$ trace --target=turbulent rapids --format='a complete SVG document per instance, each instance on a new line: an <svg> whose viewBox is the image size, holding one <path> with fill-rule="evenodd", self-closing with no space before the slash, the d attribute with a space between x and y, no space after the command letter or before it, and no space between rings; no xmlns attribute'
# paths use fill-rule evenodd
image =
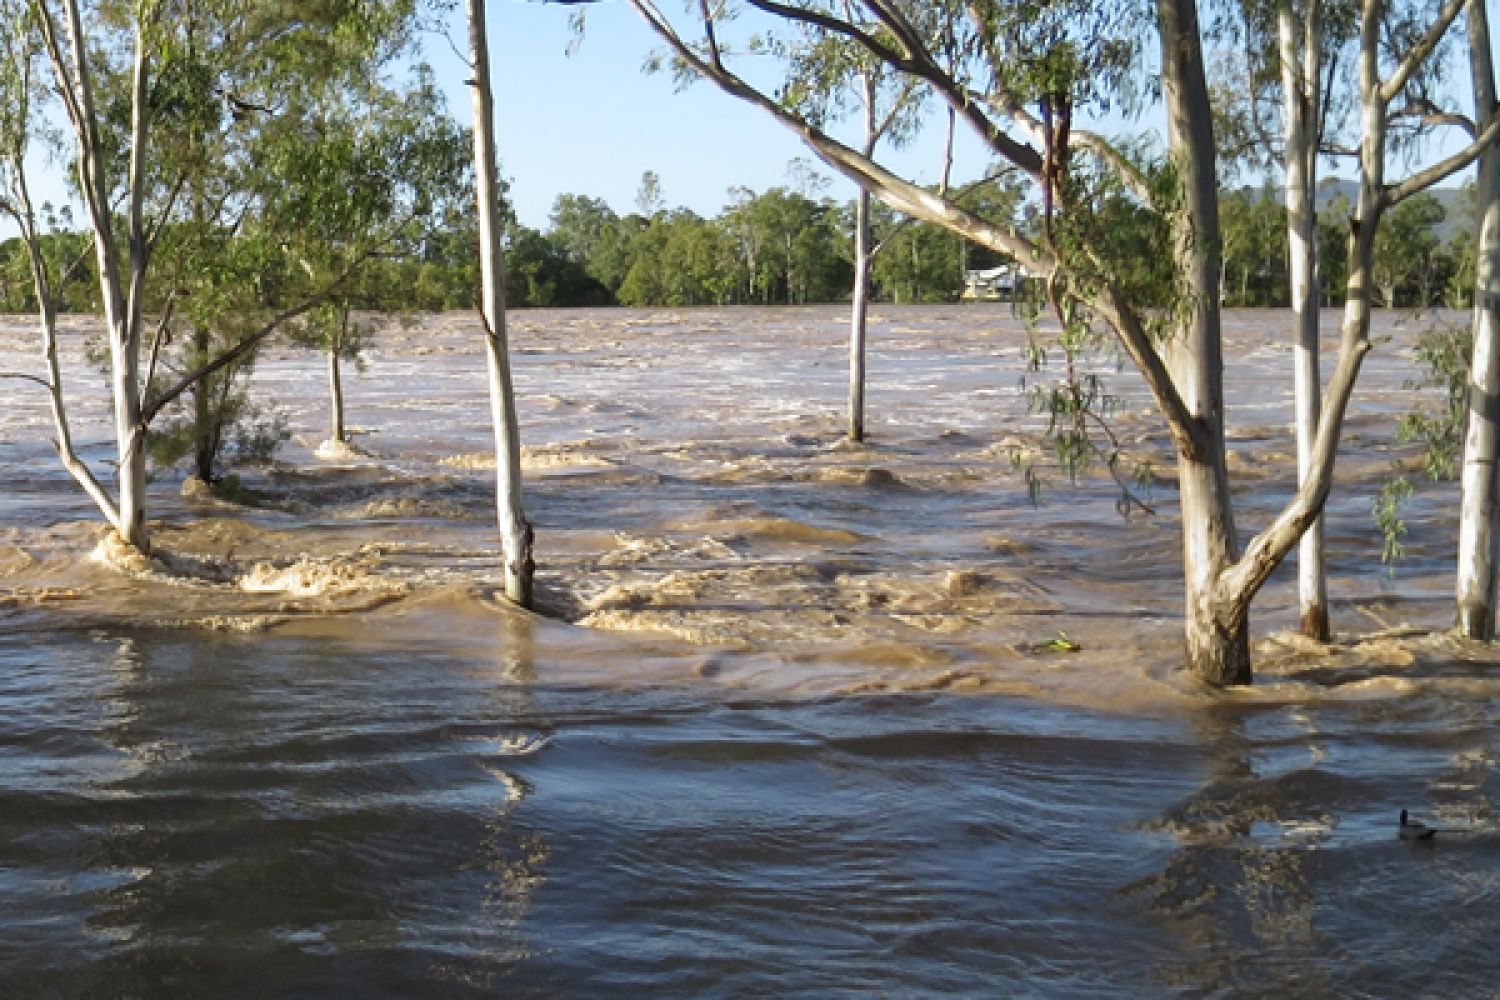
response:
<svg viewBox="0 0 1500 1000"><path fill-rule="evenodd" d="M50 451L45 400L9 383L0 436L0 969L20 995L184 994L539 995L973 991L977 982L1030 994L1459 991L1484 974L1495 933L1497 654L1452 637L1453 488L1423 484L1405 511L1408 556L1389 573L1369 506L1384 479L1416 458L1394 444L1395 421L1416 402L1410 346L1423 317L1380 316L1328 514L1335 643L1299 640L1289 567L1256 602L1256 687L1211 693L1181 670L1179 537L1167 443L1134 377L1102 360L1128 456L1156 466L1147 512L1120 516L1116 483L1100 469L1072 483L1047 462L1022 386L1024 329L1005 306L879 308L873 318L869 445L845 444L842 309L525 312L513 324L529 515L536 524L541 617L497 600L491 435L476 322L459 314L385 323L347 392L352 448L327 448L321 360L278 347L257 363L255 393L282 410L294 435L272 463L233 469L238 483L214 493L166 468L150 484L153 557L122 556ZM1278 313L1229 313L1230 458L1244 533L1265 522L1292 487L1288 354ZM108 476L107 402L81 350L88 320L64 328L76 433L83 455ZM0 328L5 370L32 364L31 325L17 317ZM1401 808L1459 835L1419 848L1396 837ZM1041 503L1032 504L1016 455L1042 470ZM1452 933L1408 935L1414 919Z"/></svg>
<svg viewBox="0 0 1500 1000"><path fill-rule="evenodd" d="M1107 389L1121 398L1114 424L1133 460L1155 466L1152 512L1120 516L1117 487L1102 471L1073 484L1048 465L1023 393L1022 326L1003 305L884 309L876 317L869 445L842 440L841 310L539 312L522 314L515 326L528 507L538 529L541 601L554 616L595 629L681 639L705 649L720 676L749 676L774 688L839 691L975 689L1102 705L1199 696L1176 672L1180 594L1170 455L1131 374L1107 370ZM83 501L47 456L41 401L14 397L4 425L9 496L1 571L11 607L58 607L87 620L265 630L308 615L395 617L435 599L485 603L495 564L487 413L473 321L456 315L385 325L348 395L354 445L323 443L317 358L280 350L259 363L255 392L281 409L297 434L274 463L239 469L231 503L166 468L151 487L159 559L113 559ZM1392 424L1411 405L1409 344L1421 318L1391 314L1349 429L1350 446L1329 518L1339 629L1359 637L1446 625L1444 557L1451 543L1447 490L1426 490L1411 511L1413 556L1392 576L1377 561L1380 540L1367 510L1380 482L1410 455L1392 448ZM1286 352L1270 316L1247 312L1231 317L1231 466L1250 528L1278 504L1290 485ZM1273 638L1258 653L1268 681L1304 678L1301 661L1414 661L1424 644L1460 656L1453 642L1433 636L1416 642L1344 642L1333 657ZM1287 628L1290 596L1275 586L1257 607L1261 636ZM78 389L86 453L107 454L99 404ZM4 340L13 366L24 366L29 326L17 319ZM1017 469L1017 456L1043 469L1043 497L1034 506ZM98 386L75 351L72 385Z"/></svg>

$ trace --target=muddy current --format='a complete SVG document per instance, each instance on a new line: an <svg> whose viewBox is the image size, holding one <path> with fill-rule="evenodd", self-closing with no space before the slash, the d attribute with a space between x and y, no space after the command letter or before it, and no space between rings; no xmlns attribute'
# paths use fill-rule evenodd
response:
<svg viewBox="0 0 1500 1000"><path fill-rule="evenodd" d="M1024 327L1006 305L879 307L872 316L868 444L844 441L844 309L527 311L511 319L529 514L536 528L542 616L519 613L497 599L492 435L477 324L469 315L379 320L361 370L345 372L351 448L327 447L326 374L316 355L273 347L256 366L255 398L281 412L292 435L273 461L243 466L217 496L162 468L149 487L155 562L112 559L91 506L58 465L41 391L10 379L0 415L0 995L31 996L951 995L1486 994L1500 965L1500 828L1493 813L1500 656L1449 636L1456 491L1422 481L1404 511L1406 555L1391 573L1370 510L1382 482L1421 459L1394 439L1400 414L1437 396L1408 386L1419 330L1461 315L1382 314L1350 415L1328 522L1334 644L1298 641L1292 566L1284 567L1255 604L1257 686L1228 694L1202 690L1181 671L1179 531L1168 442L1136 376L1099 356L1123 463L1158 473L1122 510L1120 486L1098 466L1072 481L1040 446L1027 398ZM1242 539L1269 521L1292 487L1289 320L1279 311L1227 313L1230 460ZM102 378L82 354L91 320L64 324L75 438L104 479L112 452ZM0 370L40 372L29 321L0 319ZM1396 837L1402 807L1444 831L1420 843ZM1338 315L1323 319L1331 357Z"/></svg>

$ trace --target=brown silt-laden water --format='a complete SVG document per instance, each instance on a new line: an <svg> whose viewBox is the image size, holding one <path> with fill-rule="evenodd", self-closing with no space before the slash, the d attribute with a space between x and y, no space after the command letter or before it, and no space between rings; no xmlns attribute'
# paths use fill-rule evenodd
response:
<svg viewBox="0 0 1500 1000"><path fill-rule="evenodd" d="M1255 605L1257 686L1240 692L1205 691L1181 671L1179 543L1167 441L1133 374L1104 364L1128 463L1150 461L1161 475L1125 518L1114 481L1098 469L1071 484L1035 446L1042 419L1027 412L1021 323L1001 305L876 308L866 446L844 443L844 309L525 312L512 325L543 617L497 602L492 443L477 322L467 315L384 323L362 373L345 375L354 450L322 449L324 367L314 355L273 348L255 373L258 397L283 409L294 435L274 464L243 468L235 502L183 487L181 471L161 470L150 490L158 563L113 564L98 551L100 522L53 457L44 398L9 382L0 433L0 995L83 996L906 995L1476 994L1492 983L1500 832L1493 812L1500 657L1450 636L1455 490L1423 484L1406 510L1408 556L1389 574L1369 507L1384 478L1418 460L1393 442L1397 419L1419 399L1410 347L1424 318L1383 314L1350 416L1328 521L1334 645L1298 641L1292 567L1284 567ZM1250 311L1227 314L1230 459L1246 537L1283 503L1292 481L1288 316ZM112 450L101 378L82 361L83 319L66 328L76 438L102 475ZM0 370L35 368L31 320L0 322ZM1396 836L1401 808L1448 832L1419 843ZM1016 457L1043 473L1042 502L1033 505Z"/></svg>

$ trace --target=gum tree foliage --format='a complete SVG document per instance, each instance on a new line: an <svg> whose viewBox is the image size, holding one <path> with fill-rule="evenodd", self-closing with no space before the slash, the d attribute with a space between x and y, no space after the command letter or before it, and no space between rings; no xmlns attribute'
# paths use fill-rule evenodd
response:
<svg viewBox="0 0 1500 1000"><path fill-rule="evenodd" d="M127 546L147 551L146 448L149 424L163 409L191 391L204 407L227 395L221 387L265 339L332 293L331 285L288 305L248 312L249 320L216 325L266 289L257 284L291 272L278 239L253 225L260 203L253 165L263 127L287 94L335 74L370 76L403 49L416 13L405 0L377 3L330 0L308 3L273 0L250 5L219 0L30 0L12 10L23 50L43 65L23 120L6 130L24 132L54 113L73 157L71 168L90 232L105 329L103 339L118 455L115 493L79 471L58 434L63 458ZM161 363L179 315L187 334L177 340L180 369ZM63 396L57 376L50 379L55 402Z"/></svg>
<svg viewBox="0 0 1500 1000"><path fill-rule="evenodd" d="M320 92L306 90L282 116L262 174L270 180L265 193L265 224L282 235L281 246L297 263L277 297L286 302L332 284L338 289L293 326L295 340L318 348L327 358L330 396L330 440L345 442L340 360L356 360L369 328L352 317L354 306L396 313L409 309L409 297L400 286L389 282L388 260L415 258L435 231L462 228L471 197L468 131L455 123L429 70L418 66L406 88L397 90L373 81L337 81Z"/></svg>
<svg viewBox="0 0 1500 1000"><path fill-rule="evenodd" d="M1329 491L1344 411L1369 344L1367 311L1351 310L1320 414L1308 476L1266 528L1240 546L1225 460L1219 277L1220 240L1213 122L1196 4L1188 0L1160 0L1148 10L1135 4L977 0L915 4L891 0L860 0L857 18L821 0L699 2L670 13L650 0L630 1L683 67L772 116L797 133L816 155L890 205L1022 261L1040 280L1067 338L1082 339L1082 330L1109 331L1143 377L1176 448L1184 547L1186 661L1197 676L1214 685L1249 682L1248 616L1251 599L1320 512ZM799 23L856 42L889 67L913 77L949 106L996 157L1025 177L1044 208L1038 233L989 222L830 135L740 73L718 38L730 15ZM1133 92L1143 53L1138 40L1154 34L1168 130L1167 156L1148 162L1085 127L1087 118ZM1172 287L1141 289L1121 283L1099 212L1114 197L1159 217L1171 251ZM1381 65L1379 46L1383 4L1367 0L1362 20L1362 136L1383 160L1384 110L1448 27L1439 17L1400 63ZM1371 164L1357 209L1361 236L1350 253L1351 295L1366 303L1367 252L1383 208L1469 163L1479 146L1388 189L1379 163ZM941 57L943 37L951 36L963 60L947 66ZM866 32L864 23L877 23L889 36Z"/></svg>
<svg viewBox="0 0 1500 1000"><path fill-rule="evenodd" d="M158 379L167 381L237 351L231 362L208 372L183 394L164 426L152 436L153 454L167 462L187 451L201 480L215 482L227 463L267 452L282 434L276 421L260 419L244 385L257 351L239 349L277 310L302 310L305 303L318 303L285 327L294 338L321 348L328 359L333 416L331 434L342 441L342 394L339 360L358 353L358 327L349 322L350 304L384 259L405 255L426 231L453 218L467 186L466 133L454 123L428 70L417 65L400 91L380 82L375 67L409 54L398 42L359 34L382 26L356 22L352 39L323 50L328 62L300 65L301 50L267 68L253 97L237 92L229 103L229 142L185 185L186 218L173 226L157 263L163 279L164 334L174 349L161 352ZM341 60L340 45L354 46Z"/></svg>

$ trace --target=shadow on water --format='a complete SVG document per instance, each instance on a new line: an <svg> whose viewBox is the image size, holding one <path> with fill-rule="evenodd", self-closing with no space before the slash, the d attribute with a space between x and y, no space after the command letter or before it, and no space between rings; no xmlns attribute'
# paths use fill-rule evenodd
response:
<svg viewBox="0 0 1500 1000"><path fill-rule="evenodd" d="M28 786L0 787L0 889L7 995L161 996L407 995L486 993L531 951L521 930L535 890L545 881L549 850L538 834L514 828L511 816L530 789L522 770L548 737L534 726L531 623L521 618L504 623L503 652L489 665L347 648L342 643L184 636L155 632L94 636L88 644L34 643L6 660L31 659L29 712L0 724L0 747L9 755L52 756Z"/></svg>

